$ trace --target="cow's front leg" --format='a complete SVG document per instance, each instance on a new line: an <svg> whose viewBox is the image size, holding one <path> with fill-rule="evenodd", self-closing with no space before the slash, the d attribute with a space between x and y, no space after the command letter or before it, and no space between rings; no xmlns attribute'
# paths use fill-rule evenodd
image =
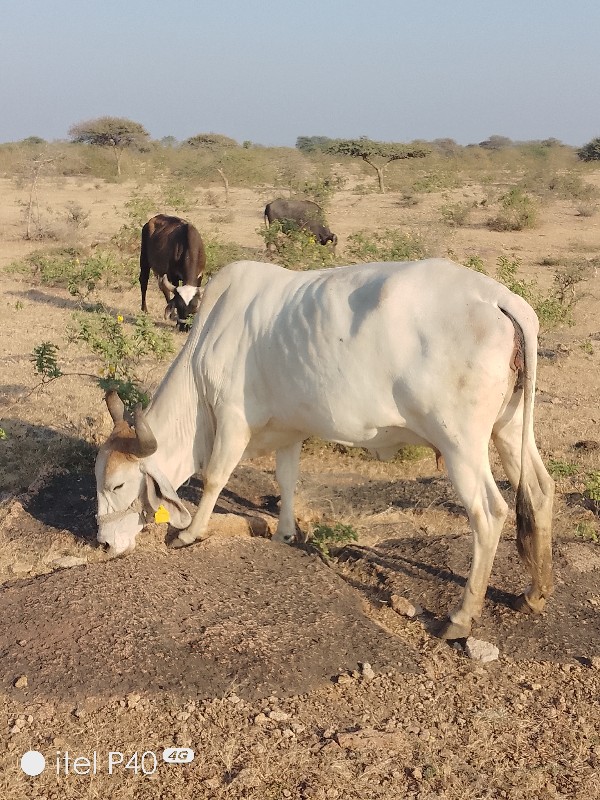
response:
<svg viewBox="0 0 600 800"><path fill-rule="evenodd" d="M272 538L276 541L290 543L296 538L296 529L294 511L294 495L298 476L300 455L302 444L302 440L289 446L276 450L276 478L280 491L280 513L276 532Z"/></svg>
<svg viewBox="0 0 600 800"><path fill-rule="evenodd" d="M208 531L209 521L218 497L241 458L250 439L250 432L246 423L234 412L223 421L217 421L217 427L213 449L208 465L204 472L204 483L202 497L197 511L189 527L182 531L178 535L169 545L174 548L180 548L191 544L195 541L205 539L210 535Z"/></svg>

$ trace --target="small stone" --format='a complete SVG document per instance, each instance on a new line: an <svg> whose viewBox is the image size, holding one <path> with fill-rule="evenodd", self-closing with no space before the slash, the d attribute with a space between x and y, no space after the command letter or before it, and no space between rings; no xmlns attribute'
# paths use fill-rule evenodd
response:
<svg viewBox="0 0 600 800"><path fill-rule="evenodd" d="M465 646L465 652L469 658L486 663L497 660L499 657L499 648L488 642L482 640L478 640L472 637L468 637Z"/></svg>
<svg viewBox="0 0 600 800"><path fill-rule="evenodd" d="M277 722L282 722L288 720L290 716L289 714L283 711L279 710L274 710L269 712L268 717L270 719Z"/></svg>
<svg viewBox="0 0 600 800"><path fill-rule="evenodd" d="M28 679L26 675L22 675L16 679L14 683L15 688L21 689L22 688L26 688L28 685Z"/></svg>
<svg viewBox="0 0 600 800"><path fill-rule="evenodd" d="M253 721L254 725L262 725L266 723L267 723L268 719L266 715L265 714L261 712L255 716Z"/></svg>
<svg viewBox="0 0 600 800"><path fill-rule="evenodd" d="M345 673L338 676L337 675L336 682L339 685L345 685L353 683L354 679L350 674Z"/></svg>
<svg viewBox="0 0 600 800"><path fill-rule="evenodd" d="M402 596L393 593L390 598L390 606L396 613L413 619L420 611L418 607Z"/></svg>
<svg viewBox="0 0 600 800"><path fill-rule="evenodd" d="M370 663L365 662L360 665L361 667L361 677L366 681L370 681L375 677L375 673Z"/></svg>
<svg viewBox="0 0 600 800"><path fill-rule="evenodd" d="M82 565L87 564L87 557L67 556L63 556L53 560L51 563L52 566L58 569L68 569L73 567Z"/></svg>
<svg viewBox="0 0 600 800"><path fill-rule="evenodd" d="M600 657L599 655L595 655L590 658L590 663L592 668L599 670L600 670Z"/></svg>
<svg viewBox="0 0 600 800"><path fill-rule="evenodd" d="M18 645L22 647L26 646L27 642L27 640L23 639L18 641Z"/></svg>
<svg viewBox="0 0 600 800"><path fill-rule="evenodd" d="M135 693L131 693L126 696L127 707L132 709L136 707L141 699L141 695Z"/></svg>

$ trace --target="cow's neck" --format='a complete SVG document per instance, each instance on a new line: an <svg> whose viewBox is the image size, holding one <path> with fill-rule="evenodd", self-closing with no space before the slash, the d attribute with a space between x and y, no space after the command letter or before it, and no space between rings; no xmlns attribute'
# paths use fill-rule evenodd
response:
<svg viewBox="0 0 600 800"><path fill-rule="evenodd" d="M198 452L198 403L197 390L190 366L190 359L182 352L171 366L156 393L147 415L147 419L158 444L157 450L153 458L172 485L175 490L192 475L200 470L202 463L202 454Z"/></svg>

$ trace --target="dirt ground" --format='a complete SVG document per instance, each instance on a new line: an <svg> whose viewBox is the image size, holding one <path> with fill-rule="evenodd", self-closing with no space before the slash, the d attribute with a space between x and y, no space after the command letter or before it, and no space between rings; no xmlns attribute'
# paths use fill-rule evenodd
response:
<svg viewBox="0 0 600 800"><path fill-rule="evenodd" d="M95 545L95 488L89 453L111 430L101 394L91 380L72 374L37 392L29 354L44 339L57 343L64 372L97 374L98 364L81 345L68 342L67 326L78 303L66 292L6 271L7 266L40 245L24 241L20 207L25 191L0 178L0 409L7 438L0 441L0 616L0 797L10 800L88 798L236 798L318 800L429 798L600 798L600 530L594 506L582 496L586 475L600 468L599 432L600 279L591 268L574 311L575 324L544 334L540 342L536 435L544 460L573 466L575 474L557 477L555 544L556 593L543 617L513 613L510 602L527 582L516 552L512 511L499 547L485 609L473 635L498 647L499 660L481 664L433 636L433 629L462 591L470 563L471 543L466 516L433 456L383 464L311 443L303 454L298 493L298 520L303 531L316 520L352 524L360 538L326 563L307 548L271 544L264 534L276 521L274 462L269 456L239 466L219 501L212 540L181 551L167 550L165 525L150 525L140 536L135 554L109 562ZM480 256L492 273L498 255L519 256L525 278L550 288L556 268L541 265L551 257L590 262L600 247L600 214L581 218L567 201L543 207L541 226L529 232L494 233L484 225L488 211L479 206L469 227L450 229L440 223L439 207L448 200L481 200L485 191L470 185L452 193L424 195L418 204L405 209L398 195L337 193L327 215L342 247L350 232L395 227L423 231L435 255ZM78 202L91 216L82 238L89 243L105 240L120 227L133 186L63 178L40 186L41 202L56 215L70 202ZM202 188L190 217L199 229L245 246L257 247L266 193L235 189L219 221ZM139 287L120 292L100 291L100 299L128 320L139 310ZM41 751L48 765L41 775L29 778L19 768L20 757L28 750ZM167 764L161 755L168 746L191 747L196 756L190 765ZM150 388L156 388L168 364L147 363L143 376ZM150 312L161 326L163 297L152 284L148 294ZM200 483L194 478L179 493L191 510L198 502ZM394 594L419 607L413 619L394 611ZM500 488L512 506L513 495L495 461ZM124 755L109 775L110 752Z"/></svg>

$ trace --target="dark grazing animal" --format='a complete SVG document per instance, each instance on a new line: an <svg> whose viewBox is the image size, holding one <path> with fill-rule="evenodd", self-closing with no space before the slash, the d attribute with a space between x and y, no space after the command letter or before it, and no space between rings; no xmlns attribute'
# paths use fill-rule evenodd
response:
<svg viewBox="0 0 600 800"><path fill-rule="evenodd" d="M335 246L338 240L336 235L325 225L322 209L316 203L306 200L288 200L280 198L267 204L264 211L265 223L267 227L275 221L288 222L294 223L298 228L309 231L322 246L330 242Z"/></svg>
<svg viewBox="0 0 600 800"><path fill-rule="evenodd" d="M186 320L197 311L201 297L199 288L206 261L205 249L199 232L192 224L178 217L160 214L151 218L142 228L140 262L141 310L147 312L146 292L151 269L157 275L159 287L163 293L167 302L164 317L177 321L178 329L183 330L186 326Z"/></svg>

